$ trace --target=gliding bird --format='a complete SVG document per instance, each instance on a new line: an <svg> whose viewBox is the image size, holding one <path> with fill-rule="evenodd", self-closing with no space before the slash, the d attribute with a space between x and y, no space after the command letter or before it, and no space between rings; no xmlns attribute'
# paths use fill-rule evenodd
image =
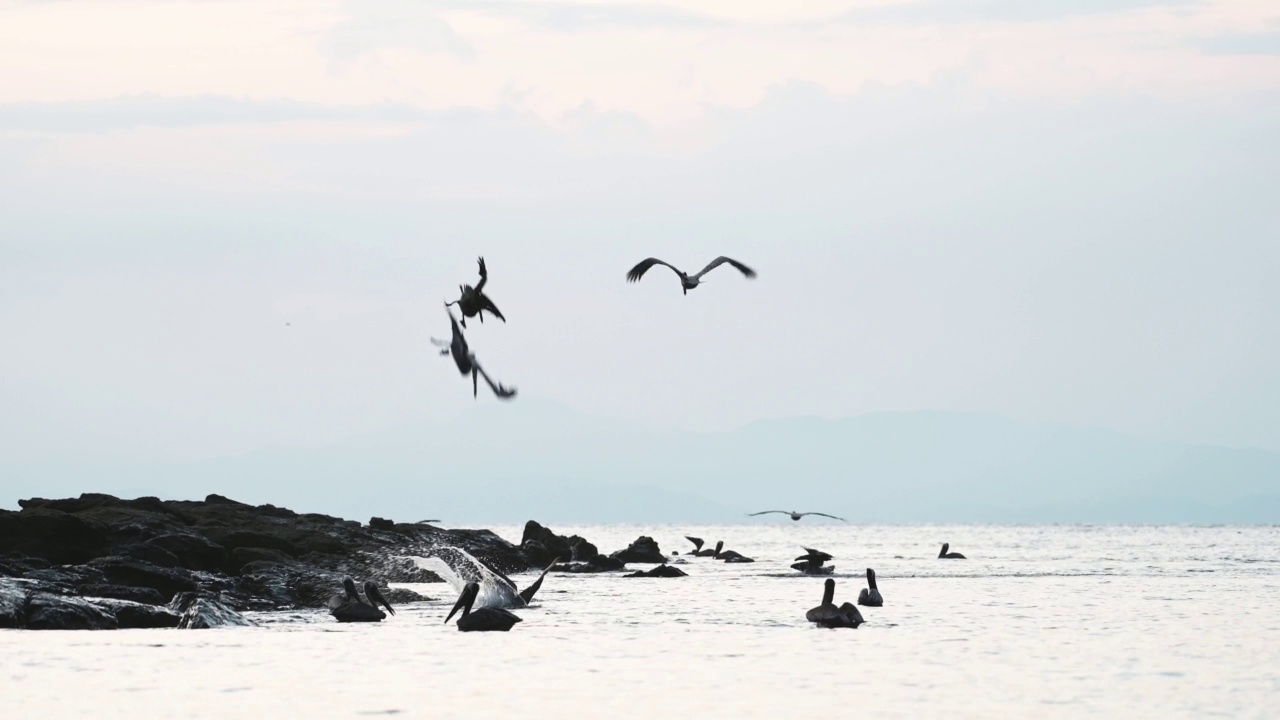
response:
<svg viewBox="0 0 1280 720"><path fill-rule="evenodd" d="M474 287L467 285L460 285L461 294L459 299L451 303L447 303L446 306L458 304L463 316L461 322L462 327L466 327L466 317L478 317L483 324L483 312L487 311L501 320L505 323L505 318L489 297L483 294L483 289L487 281L487 271L484 258L480 257L478 261L479 266L480 282Z"/></svg>
<svg viewBox="0 0 1280 720"><path fill-rule="evenodd" d="M819 512L804 512L773 510L747 514L750 516L756 516L765 514L774 513L789 515L793 521L799 521L803 516L810 515L816 515L839 520L843 522L848 522L843 518Z"/></svg>
<svg viewBox="0 0 1280 720"><path fill-rule="evenodd" d="M721 255L711 262L695 275L689 275L666 262L652 257L646 259L637 264L626 275L628 282L638 282L653 265L663 265L673 270L680 277L683 293L687 295L687 291L695 288L700 284L702 276L724 263L729 263L749 279L756 277L756 272L749 267L733 259Z"/></svg>
<svg viewBox="0 0 1280 720"><path fill-rule="evenodd" d="M460 373L464 375L471 374L473 381L473 395L478 394L478 378L483 377L495 395L501 399L512 399L516 394L516 389L506 387L493 381L478 363L459 327L458 322L449 310L446 303L446 311L450 318L452 330L452 341L448 342L434 338L430 338L432 343L442 348L440 355L452 355Z"/></svg>

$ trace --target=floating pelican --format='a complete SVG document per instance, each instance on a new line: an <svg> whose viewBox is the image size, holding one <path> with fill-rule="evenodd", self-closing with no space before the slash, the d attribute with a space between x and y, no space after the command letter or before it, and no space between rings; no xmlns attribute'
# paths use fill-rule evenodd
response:
<svg viewBox="0 0 1280 720"><path fill-rule="evenodd" d="M750 563L755 561L751 558L743 555L733 550L727 550L719 553L713 558L729 563Z"/></svg>
<svg viewBox="0 0 1280 720"><path fill-rule="evenodd" d="M794 521L798 521L803 517L807 515L816 515L839 520L843 522L848 522L843 518L819 512L804 512L772 510L748 514L748 516L756 516L766 514L775 513L787 515Z"/></svg>
<svg viewBox="0 0 1280 720"><path fill-rule="evenodd" d="M808 575L831 575L834 571L836 566L823 566L823 562L834 559L831 555L825 552L809 548L803 548L807 554L795 558L796 562L789 567Z"/></svg>
<svg viewBox="0 0 1280 720"><path fill-rule="evenodd" d="M501 320L505 323L505 318L488 296L483 294L483 289L487 281L487 271L484 258L480 257L478 261L479 267L480 281L474 288L469 285L460 285L461 294L460 299L445 306L458 305L463 315L461 322L462 327L466 328L466 317L478 317L483 324L483 312L487 311Z"/></svg>
<svg viewBox="0 0 1280 720"><path fill-rule="evenodd" d="M825 582L822 604L809 610L806 614L806 620L816 623L819 627L832 628L856 628L865 621L856 606L847 602L838 607L833 604L835 583L833 579L828 578Z"/></svg>
<svg viewBox="0 0 1280 720"><path fill-rule="evenodd" d="M376 606L380 602L393 616L396 612L382 595L373 582L367 580L363 586L369 602L362 601L358 593L354 581L348 577L343 580L344 592L333 595L328 602L330 613L340 622L376 622L385 619L386 615Z"/></svg>
<svg viewBox="0 0 1280 720"><path fill-rule="evenodd" d="M714 549L709 548L699 549L689 554L699 557L710 557L714 558L718 557L723 547L723 541L717 541L716 545Z"/></svg>
<svg viewBox="0 0 1280 720"><path fill-rule="evenodd" d="M875 571L871 568L867 568L866 573L868 587L861 590L857 603L859 605L871 607L880 607L884 604L881 595L877 587L875 575Z"/></svg>
<svg viewBox="0 0 1280 720"><path fill-rule="evenodd" d="M517 623L522 619L505 609L493 608L482 608L473 612L472 607L479 592L479 584L475 582L467 582L457 601L444 621L446 624L461 607L463 613L456 624L460 631L508 631Z"/></svg>
<svg viewBox="0 0 1280 720"><path fill-rule="evenodd" d="M938 558L941 559L967 559L964 555L957 552L948 552L949 548L949 543L943 543Z"/></svg>
<svg viewBox="0 0 1280 720"><path fill-rule="evenodd" d="M501 399L510 399L516 395L516 389L506 387L493 381L478 363L474 354L470 350L465 338L460 329L457 321L445 305L450 319L452 331L452 340L448 342L434 338L430 339L433 344L443 348L441 355L452 355L460 373L464 375L471 374L473 381L473 395L478 394L478 377L483 377L495 395Z"/></svg>
<svg viewBox="0 0 1280 720"><path fill-rule="evenodd" d="M698 273L691 276L666 262L652 257L645 259L633 267L627 274L627 282L638 282L653 265L663 265L673 270L680 277L683 293L695 288L700 284L702 276L724 263L729 263L741 272L748 278L756 278L756 272L749 267L733 259L721 255L711 262Z"/></svg>
<svg viewBox="0 0 1280 720"><path fill-rule="evenodd" d="M687 540L694 544L694 550L688 554L696 555L701 550L704 543L704 540L700 538L689 536L685 536Z"/></svg>

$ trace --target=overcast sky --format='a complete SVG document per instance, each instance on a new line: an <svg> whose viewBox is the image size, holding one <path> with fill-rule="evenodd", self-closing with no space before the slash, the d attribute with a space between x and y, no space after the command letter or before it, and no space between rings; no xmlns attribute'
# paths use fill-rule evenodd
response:
<svg viewBox="0 0 1280 720"><path fill-rule="evenodd" d="M0 1L0 461L58 457L181 460L244 452L267 445L311 446L424 418L447 418L483 402L427 341L449 331L441 303L475 278L475 256L487 257L491 295L509 322L475 324L468 336L481 361L502 382L586 412L664 427L726 429L761 418L923 409L991 411L1020 420L1102 426L1150 438L1280 449L1280 7L1272 0L981 0L570 2L501 0L301 2ZM693 271L722 252L757 268L754 282L722 267L687 297L663 268L628 286L626 269L651 254Z"/></svg>

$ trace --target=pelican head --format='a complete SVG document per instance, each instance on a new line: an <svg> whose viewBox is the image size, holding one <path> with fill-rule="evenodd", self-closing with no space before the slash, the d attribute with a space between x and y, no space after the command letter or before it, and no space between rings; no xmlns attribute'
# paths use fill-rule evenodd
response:
<svg viewBox="0 0 1280 720"><path fill-rule="evenodd" d="M359 596L353 579L347 576L343 581L343 585L346 595L346 600L350 602L359 602Z"/></svg>
<svg viewBox="0 0 1280 720"><path fill-rule="evenodd" d="M869 588L872 590L878 590L875 577L875 571L871 568L867 568L866 572L866 576Z"/></svg>
<svg viewBox="0 0 1280 720"><path fill-rule="evenodd" d="M462 616L466 617L470 612L479 592L479 584L475 582L468 582L464 587L457 601L444 621L446 624L457 613L459 609L462 609Z"/></svg>
<svg viewBox="0 0 1280 720"><path fill-rule="evenodd" d="M940 558L944 557L948 553L949 547L949 543L943 543L938 557Z"/></svg>
<svg viewBox="0 0 1280 720"><path fill-rule="evenodd" d="M827 578L824 584L824 590L822 604L827 605L833 604L835 588L835 579Z"/></svg>
<svg viewBox="0 0 1280 720"><path fill-rule="evenodd" d="M380 603L385 609L394 616L395 612L390 604L380 592L375 584L371 581L365 581L364 586L365 594L368 599L370 605L377 608Z"/></svg>
<svg viewBox="0 0 1280 720"><path fill-rule="evenodd" d="M719 558L723 547L723 541L717 541L712 558Z"/></svg>

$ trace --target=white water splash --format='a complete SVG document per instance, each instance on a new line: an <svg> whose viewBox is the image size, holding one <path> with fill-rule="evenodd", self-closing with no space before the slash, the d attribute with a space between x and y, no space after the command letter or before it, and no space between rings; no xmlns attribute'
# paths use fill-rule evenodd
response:
<svg viewBox="0 0 1280 720"><path fill-rule="evenodd" d="M515 588L466 551L452 546L444 546L436 549L436 553L428 557L406 556L420 568L435 573L451 585L456 592L460 593L467 582L479 583L480 589L473 609L488 607L511 609L522 608L526 606Z"/></svg>

